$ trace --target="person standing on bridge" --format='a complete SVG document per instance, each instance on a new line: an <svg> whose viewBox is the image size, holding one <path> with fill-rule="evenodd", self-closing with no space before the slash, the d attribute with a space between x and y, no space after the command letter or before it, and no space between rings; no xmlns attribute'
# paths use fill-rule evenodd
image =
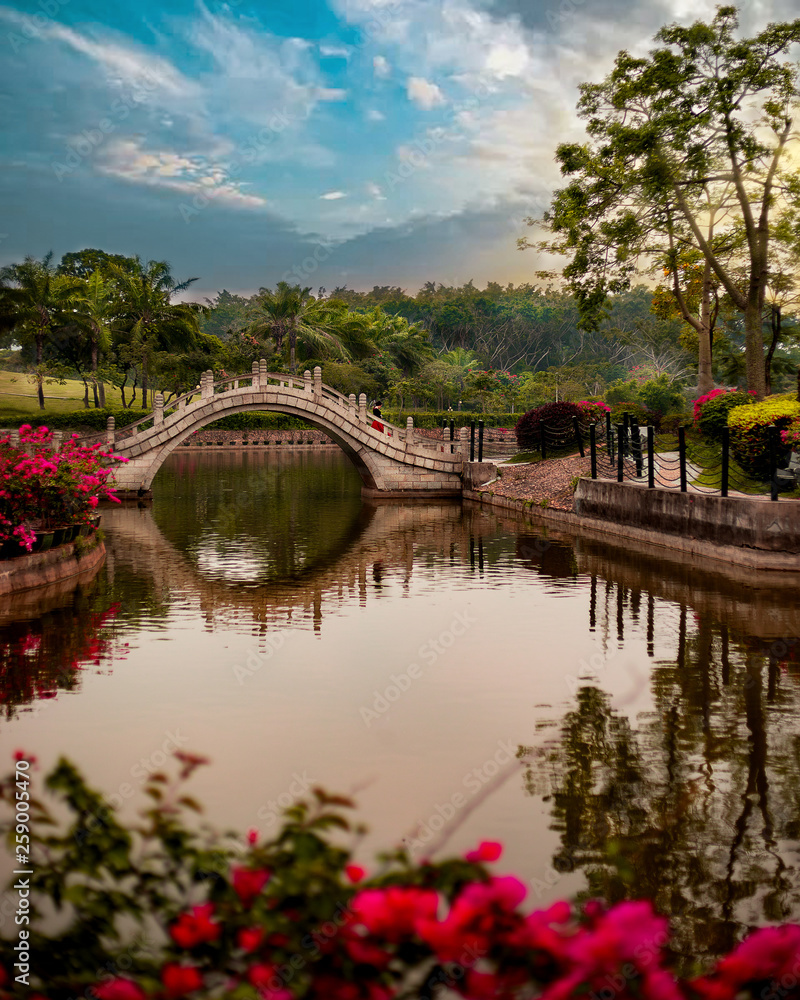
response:
<svg viewBox="0 0 800 1000"><path fill-rule="evenodd" d="M382 415L382 406L381 401L376 400L373 407L372 413L375 418L370 426L383 434L384 429L384 425L381 421Z"/></svg>

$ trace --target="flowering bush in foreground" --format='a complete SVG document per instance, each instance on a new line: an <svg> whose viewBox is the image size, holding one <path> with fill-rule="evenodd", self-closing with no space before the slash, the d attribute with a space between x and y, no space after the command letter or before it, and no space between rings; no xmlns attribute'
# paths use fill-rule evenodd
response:
<svg viewBox="0 0 800 1000"><path fill-rule="evenodd" d="M57 449L53 447L53 434L47 427L35 428L24 424L20 429L18 445L12 444L9 434L0 437L0 540L15 539L30 551L35 540L35 528L48 529L59 525L81 523L88 524L100 500L119 501L108 482L113 470L111 465L103 467L102 462L127 461L127 459L102 450L100 443L86 447L79 445L77 434L68 439Z"/></svg>
<svg viewBox="0 0 800 1000"><path fill-rule="evenodd" d="M313 804L298 803L286 811L284 824L274 839L221 837L183 822L182 811L199 807L183 790L183 782L203 760L179 752L180 775L152 774L144 789L152 802L131 831L121 825L115 811L63 758L44 782L69 810L67 825L55 821L34 790L20 753L16 772L0 783L3 801L13 806L23 793L30 808L30 842L20 839L19 826L7 823L9 843L19 866L33 870L24 917L0 942L0 997L34 997L58 1000L80 996L108 1000L228 998L232 1000L381 1000L434 997L448 990L471 1000L540 996L545 1000L751 1000L782 1000L799 997L800 925L757 930L709 974L686 981L675 978L668 963L669 925L646 901L625 902L609 908L594 900L577 910L565 901L533 912L525 908L526 886L516 878L491 874L484 865L500 858L501 845L485 841L463 858L413 864L402 850L383 855L371 876L350 861L350 847L334 843L359 836L341 812L350 803L315 789Z"/></svg>

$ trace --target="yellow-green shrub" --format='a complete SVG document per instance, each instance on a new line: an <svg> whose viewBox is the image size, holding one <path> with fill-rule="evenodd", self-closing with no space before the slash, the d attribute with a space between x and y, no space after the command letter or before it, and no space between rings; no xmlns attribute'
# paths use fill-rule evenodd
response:
<svg viewBox="0 0 800 1000"><path fill-rule="evenodd" d="M800 416L800 403L792 393L787 395L770 397L762 401L736 407L729 411L728 420L732 452L739 463L748 471L756 475L765 476L769 474L769 444L768 427L773 424L781 431L787 429L792 422ZM779 441L779 451L786 448Z"/></svg>

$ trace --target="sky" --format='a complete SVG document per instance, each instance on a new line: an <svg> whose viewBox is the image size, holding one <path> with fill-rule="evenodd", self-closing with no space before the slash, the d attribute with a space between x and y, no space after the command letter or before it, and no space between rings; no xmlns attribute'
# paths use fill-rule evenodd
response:
<svg viewBox="0 0 800 1000"><path fill-rule="evenodd" d="M516 249L517 238L532 234L524 219L541 215L560 179L553 155L558 143L583 137L575 111L579 82L603 79L620 48L645 53L661 24L713 17L714 3L699 0L180 0L109 4L98 0L29 0L0 7L0 264L90 247L170 262L177 279L196 277L192 298L227 290L247 294L283 280L312 287L368 289L375 285L399 285L413 294L426 280L447 284L536 281L537 251ZM743 29L756 31L771 20L792 18L793 0L750 0L742 6Z"/></svg>

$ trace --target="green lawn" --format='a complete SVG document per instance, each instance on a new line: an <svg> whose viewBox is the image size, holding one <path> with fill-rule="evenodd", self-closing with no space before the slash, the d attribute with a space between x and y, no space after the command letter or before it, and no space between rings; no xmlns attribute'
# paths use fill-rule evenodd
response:
<svg viewBox="0 0 800 1000"><path fill-rule="evenodd" d="M22 414L39 413L36 386L22 373L0 370L0 412L7 410ZM77 380L67 380L65 384L44 384L45 412L62 412L83 409L84 384ZM114 407L122 407L121 394L115 386L106 385L106 395L107 405ZM93 405L93 397L90 391L90 405Z"/></svg>

